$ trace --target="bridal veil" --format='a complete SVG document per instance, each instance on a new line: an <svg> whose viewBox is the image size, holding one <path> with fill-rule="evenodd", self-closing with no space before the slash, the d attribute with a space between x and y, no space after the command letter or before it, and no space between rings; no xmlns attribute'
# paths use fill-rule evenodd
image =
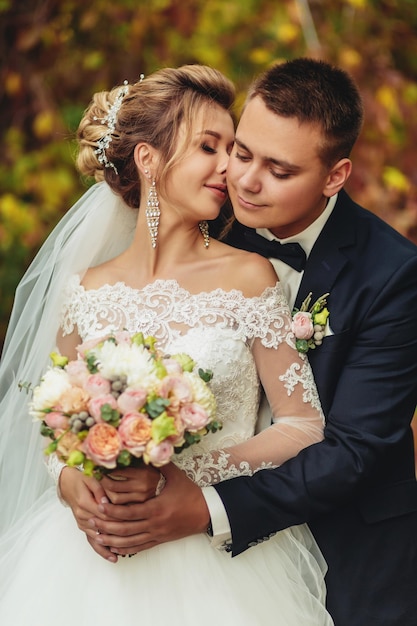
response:
<svg viewBox="0 0 417 626"><path fill-rule="evenodd" d="M16 291L15 300L6 336L0 367L0 532L4 533L29 511L52 483L45 467L42 451L43 443L39 431L39 423L32 423L28 413L28 404L30 397L26 391L19 388L20 383L38 384L43 373L50 363L49 354L54 350L59 327L60 297L61 291L70 276L75 273L83 274L88 268L112 258L124 250L131 242L136 224L137 212L125 205L121 198L113 193L105 181L94 185L82 196L57 225L40 250L22 279Z"/></svg>

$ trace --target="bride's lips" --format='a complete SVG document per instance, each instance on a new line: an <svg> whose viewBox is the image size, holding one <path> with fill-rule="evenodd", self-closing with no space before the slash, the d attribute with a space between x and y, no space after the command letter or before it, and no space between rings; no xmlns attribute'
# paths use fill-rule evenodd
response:
<svg viewBox="0 0 417 626"><path fill-rule="evenodd" d="M223 184L215 184L211 185L206 183L205 187L209 189L215 193L220 199L224 199L226 197L227 193L227 186Z"/></svg>

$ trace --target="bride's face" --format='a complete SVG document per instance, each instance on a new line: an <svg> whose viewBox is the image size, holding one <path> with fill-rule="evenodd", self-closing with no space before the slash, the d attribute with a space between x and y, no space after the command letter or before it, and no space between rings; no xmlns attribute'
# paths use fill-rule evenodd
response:
<svg viewBox="0 0 417 626"><path fill-rule="evenodd" d="M207 219L213 219L217 217L227 196L226 183L226 170L234 139L234 128L230 114L217 104L201 106L194 122L190 143L184 155L168 174L166 182L166 198L168 205L176 209L183 219L195 222ZM180 130L179 142L182 139Z"/></svg>

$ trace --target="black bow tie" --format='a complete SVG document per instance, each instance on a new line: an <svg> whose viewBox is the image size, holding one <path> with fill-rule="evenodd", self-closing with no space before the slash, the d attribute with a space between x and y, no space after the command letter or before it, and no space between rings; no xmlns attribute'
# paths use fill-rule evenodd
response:
<svg viewBox="0 0 417 626"><path fill-rule="evenodd" d="M267 258L275 258L279 259L299 272L304 269L306 261L306 253L298 242L282 244L275 240L270 241L257 233L253 230L244 230L244 237L248 245L246 247L249 251L256 252Z"/></svg>

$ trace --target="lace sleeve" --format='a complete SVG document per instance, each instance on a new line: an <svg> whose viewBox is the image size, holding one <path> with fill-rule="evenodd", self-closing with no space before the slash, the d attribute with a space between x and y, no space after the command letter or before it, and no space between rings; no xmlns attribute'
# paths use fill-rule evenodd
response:
<svg viewBox="0 0 417 626"><path fill-rule="evenodd" d="M323 439L324 419L311 368L305 356L298 353L291 330L291 315L286 305L281 308L279 330L279 341L273 340L275 334L270 328L268 333L253 340L252 349L259 375L273 413L273 422L270 427L243 443L195 457L179 455L175 462L195 482L202 488L241 475L250 475L259 470L278 466L298 453L302 449Z"/></svg>
<svg viewBox="0 0 417 626"><path fill-rule="evenodd" d="M49 474L53 480L56 486L58 487L59 481L60 476L63 469L66 465L65 463L59 460L58 456L54 453L46 456L45 460L45 464Z"/></svg>
<svg viewBox="0 0 417 626"><path fill-rule="evenodd" d="M57 455L55 453L47 456L45 460L45 464L49 474L55 483L57 496L63 506L67 507L69 506L63 498L60 490L59 481L62 470L67 466L64 462L60 461Z"/></svg>
<svg viewBox="0 0 417 626"><path fill-rule="evenodd" d="M81 301L81 296L83 292L80 286L80 275L75 274L69 278L68 282L63 289L62 296L62 302L60 312L60 329L63 336L71 334L74 330L77 324L77 309L80 305Z"/></svg>

